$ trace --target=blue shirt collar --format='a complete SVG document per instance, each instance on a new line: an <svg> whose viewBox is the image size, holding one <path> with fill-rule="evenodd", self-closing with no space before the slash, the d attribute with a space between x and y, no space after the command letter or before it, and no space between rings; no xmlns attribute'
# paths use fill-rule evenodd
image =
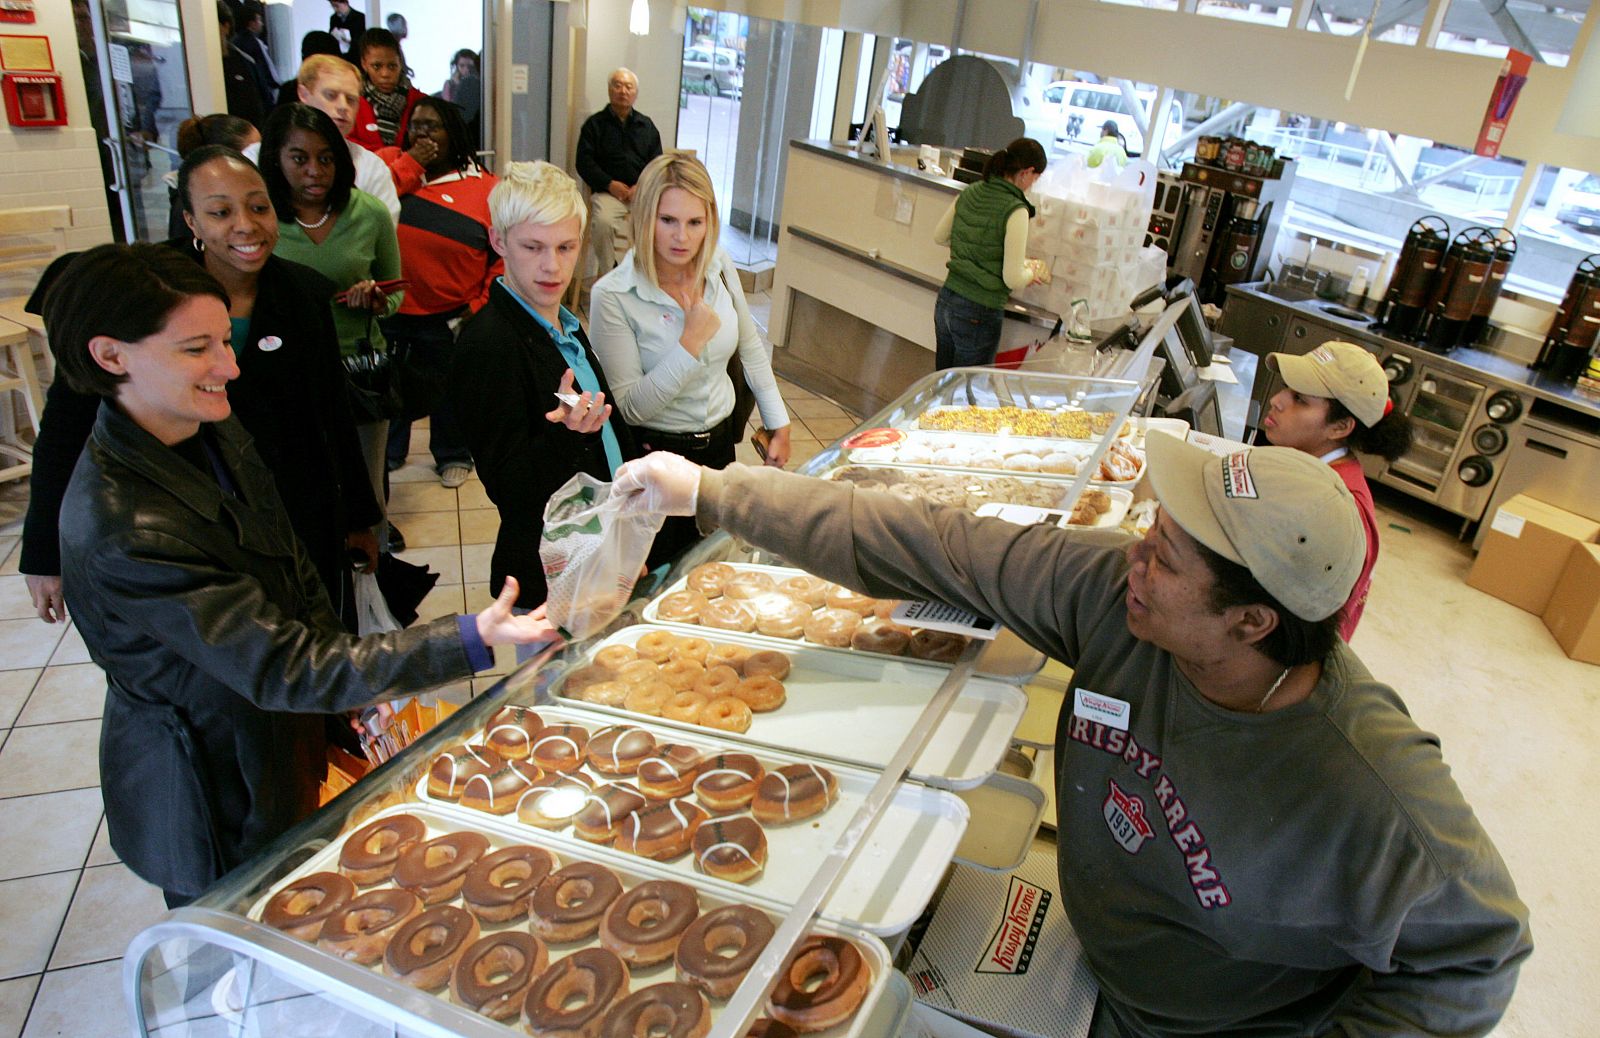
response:
<svg viewBox="0 0 1600 1038"><path fill-rule="evenodd" d="M560 328L555 327L526 300L518 292L502 275L495 280L514 299L555 339L574 339L581 326L579 321L564 305L559 308Z"/></svg>

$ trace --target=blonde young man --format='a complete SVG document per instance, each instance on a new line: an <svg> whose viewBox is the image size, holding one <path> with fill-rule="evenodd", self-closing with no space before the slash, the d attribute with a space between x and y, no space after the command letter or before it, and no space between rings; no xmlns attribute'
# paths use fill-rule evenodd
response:
<svg viewBox="0 0 1600 1038"><path fill-rule="evenodd" d="M372 152L348 139L354 128L362 91L360 74L356 67L343 59L329 55L312 55L304 60L297 75L297 95L300 102L322 111L330 117L346 140L356 171L355 187L381 200L393 219L398 224L400 204L389 167ZM243 154L254 163L258 160L260 147L258 143L244 149Z"/></svg>
<svg viewBox="0 0 1600 1038"><path fill-rule="evenodd" d="M635 186L644 167L663 152L660 136L653 122L634 108L638 90L638 78L627 68L617 68L608 79L608 105L588 118L582 127L576 154L576 170L591 190L590 236L599 276L613 269L630 248L629 209Z"/></svg>

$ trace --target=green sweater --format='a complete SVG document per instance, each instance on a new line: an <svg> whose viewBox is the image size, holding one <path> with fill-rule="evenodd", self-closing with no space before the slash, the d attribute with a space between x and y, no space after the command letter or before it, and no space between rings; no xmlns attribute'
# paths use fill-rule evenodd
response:
<svg viewBox="0 0 1600 1038"><path fill-rule="evenodd" d="M1010 290L1003 278L1004 249L1007 219L1017 208L1030 207L1019 187L1007 180L998 177L974 183L965 188L957 200L949 245L950 255L946 287L965 298L993 309L1003 308L1009 298Z"/></svg>
<svg viewBox="0 0 1600 1038"><path fill-rule="evenodd" d="M314 269L333 282L340 292L365 279L384 281L401 277L401 261L395 226L385 206L372 195L353 189L348 206L336 217L333 229L320 245L313 242L296 222L280 222L280 236L274 254ZM336 303L333 310L342 355L356 353L356 340L368 334L368 315ZM370 336L373 346L381 352L387 348L377 320L397 313L404 297L403 291L388 294L385 311L373 315Z"/></svg>

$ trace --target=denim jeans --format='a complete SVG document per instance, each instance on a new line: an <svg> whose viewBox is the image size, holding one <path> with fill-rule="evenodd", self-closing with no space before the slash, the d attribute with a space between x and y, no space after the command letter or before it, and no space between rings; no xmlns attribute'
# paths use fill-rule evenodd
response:
<svg viewBox="0 0 1600 1038"><path fill-rule="evenodd" d="M448 325L448 315L398 315L383 322L384 333L392 350L396 344L404 342L414 358L429 370L443 373L449 370L450 354L454 347L454 334ZM453 414L447 395L442 392L430 415L430 449L438 472L450 464L472 464L471 454ZM409 451L411 421L402 418L390 421L386 457L389 467L398 467L403 464Z"/></svg>
<svg viewBox="0 0 1600 1038"><path fill-rule="evenodd" d="M943 286L938 295L935 308L936 356L936 371L953 367L990 365L994 363L1000 339L1003 317L1003 310L980 305Z"/></svg>

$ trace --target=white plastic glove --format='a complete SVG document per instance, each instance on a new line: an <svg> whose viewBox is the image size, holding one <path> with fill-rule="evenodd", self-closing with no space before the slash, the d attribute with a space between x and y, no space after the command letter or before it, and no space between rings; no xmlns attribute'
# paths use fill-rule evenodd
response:
<svg viewBox="0 0 1600 1038"><path fill-rule="evenodd" d="M691 516L695 515L702 468L680 456L667 452L654 452L642 458L626 463L616 473L612 493L621 497L621 514L659 514L673 516Z"/></svg>

